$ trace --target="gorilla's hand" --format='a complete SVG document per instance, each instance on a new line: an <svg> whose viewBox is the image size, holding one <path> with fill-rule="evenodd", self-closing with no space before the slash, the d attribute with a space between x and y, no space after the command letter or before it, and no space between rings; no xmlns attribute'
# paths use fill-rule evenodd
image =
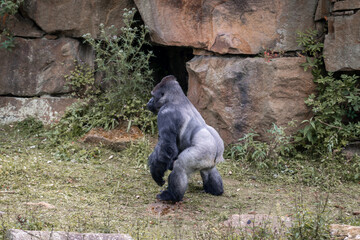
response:
<svg viewBox="0 0 360 240"><path fill-rule="evenodd" d="M150 169L150 170L152 177L156 183L160 186L163 186L165 182L163 179L164 175L164 173L162 173L156 169L152 170L154 169Z"/></svg>
<svg viewBox="0 0 360 240"><path fill-rule="evenodd" d="M163 186L165 182L163 179L164 175L165 172L167 167L166 164L157 161L157 159L156 152L154 152L149 156L148 161L148 162L150 169L150 170L152 177L156 183L160 186Z"/></svg>

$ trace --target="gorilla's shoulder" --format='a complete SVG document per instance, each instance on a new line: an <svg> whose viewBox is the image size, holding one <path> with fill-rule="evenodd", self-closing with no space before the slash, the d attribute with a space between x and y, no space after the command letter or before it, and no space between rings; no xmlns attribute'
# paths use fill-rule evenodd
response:
<svg viewBox="0 0 360 240"><path fill-rule="evenodd" d="M161 116L176 115L178 116L185 112L185 110L188 108L178 104L168 104L170 103L166 104L162 107L160 109L158 113L158 116Z"/></svg>

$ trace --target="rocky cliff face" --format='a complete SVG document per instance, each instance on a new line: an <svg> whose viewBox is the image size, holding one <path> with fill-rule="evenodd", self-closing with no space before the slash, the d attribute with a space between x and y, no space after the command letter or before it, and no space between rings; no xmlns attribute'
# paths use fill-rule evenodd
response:
<svg viewBox="0 0 360 240"><path fill-rule="evenodd" d="M80 59L93 65L92 50L83 45L81 36L86 33L91 33L93 37L97 37L99 24L103 22L106 26L115 25L119 30L122 25L123 8L137 7L144 22L150 29L152 42L159 45L191 48L195 57L186 64L188 80L188 96L203 115L208 123L217 129L227 143L233 142L251 129L261 132L273 123L284 125L291 120L301 121L310 117L310 111L304 104L304 99L315 90L311 74L303 71L300 65L305 59L296 53L300 50L296 42L296 31L318 28L326 34L324 52L327 71L353 71L360 70L360 17L359 12L360 4L359 0L209 0L205 1L185 0L178 1L142 0L93 0L89 1L25 0L20 12L0 23L2 29L6 27L14 34L16 47L11 52L0 48L0 111L0 122L5 123L21 119L28 115L35 115L47 122L61 115L62 110L73 101L67 98L67 90L64 86L64 76L74 69L74 60ZM281 57L270 58L258 57L265 49L281 53ZM175 65L179 62L171 55L170 59ZM328 25L327 32L323 28Z"/></svg>

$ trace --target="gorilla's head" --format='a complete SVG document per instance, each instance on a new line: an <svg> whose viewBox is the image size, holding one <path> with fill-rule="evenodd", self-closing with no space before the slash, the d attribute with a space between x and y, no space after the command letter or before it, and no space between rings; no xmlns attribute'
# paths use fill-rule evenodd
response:
<svg viewBox="0 0 360 240"><path fill-rule="evenodd" d="M170 75L163 78L160 83L157 84L151 92L152 97L147 104L147 108L152 112L156 114L157 114L162 106L170 102L174 104L180 103L185 100L186 102L186 97L181 88L175 77L172 75Z"/></svg>

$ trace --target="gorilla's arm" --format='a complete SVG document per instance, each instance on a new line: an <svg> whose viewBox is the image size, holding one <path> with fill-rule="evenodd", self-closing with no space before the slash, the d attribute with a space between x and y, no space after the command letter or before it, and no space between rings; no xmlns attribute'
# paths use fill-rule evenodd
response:
<svg viewBox="0 0 360 240"><path fill-rule="evenodd" d="M159 186L162 186L165 182L163 179L164 174L167 169L171 168L174 161L178 155L178 151L176 139L177 139L177 132L179 119L176 119L178 115L173 112L164 113L160 111L158 115L158 119L159 139L157 144L153 152L149 157L148 162L150 170L152 177Z"/></svg>

